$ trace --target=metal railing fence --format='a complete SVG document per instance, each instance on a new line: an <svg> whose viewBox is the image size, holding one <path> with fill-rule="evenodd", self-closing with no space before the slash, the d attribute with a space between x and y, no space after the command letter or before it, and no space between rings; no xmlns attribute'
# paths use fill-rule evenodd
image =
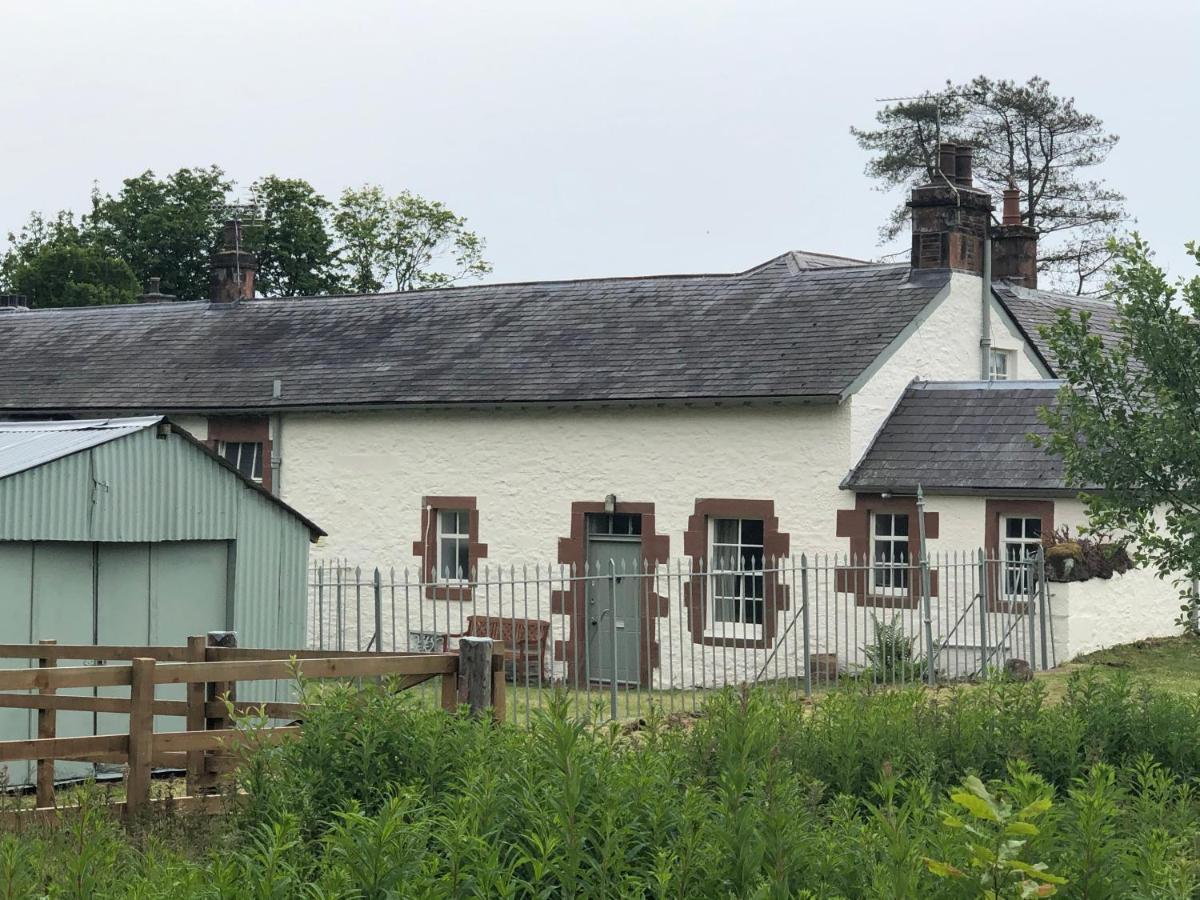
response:
<svg viewBox="0 0 1200 900"><path fill-rule="evenodd" d="M840 555L803 555L765 561L761 568L716 568L686 559L637 565L484 567L462 579L424 579L416 569L369 569L329 560L313 563L309 577L308 644L311 649L430 652L454 649L463 634L489 635L505 643L509 717L525 720L558 687L566 688L574 702L595 706L613 717L646 715L652 704L666 713L694 712L705 690L748 684L775 684L807 695L849 680L879 686L977 679L1024 662L1033 670L1055 666L1053 624L1048 607L1043 556L1012 560L978 551L934 555L922 562L891 563Z"/></svg>

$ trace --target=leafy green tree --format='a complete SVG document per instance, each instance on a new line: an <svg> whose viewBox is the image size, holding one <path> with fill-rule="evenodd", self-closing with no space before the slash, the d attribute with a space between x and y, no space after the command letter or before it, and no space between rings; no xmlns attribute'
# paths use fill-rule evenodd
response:
<svg viewBox="0 0 1200 900"><path fill-rule="evenodd" d="M938 140L966 143L975 147L974 179L996 196L1012 183L1021 189L1023 223L1039 231L1039 267L1058 287L1077 293L1089 292L1102 283L1111 258L1107 241L1127 218L1123 195L1089 174L1106 159L1120 138L1106 131L1101 118L1077 109L1073 98L1055 95L1046 80L1034 76L1024 83L978 77L962 85L947 84L943 89L913 100L894 102L877 111L875 129L850 129L861 148L873 155L865 170L887 190L929 180L936 168ZM907 225L907 211L901 203L880 230L883 240L894 239Z"/></svg>
<svg viewBox="0 0 1200 900"><path fill-rule="evenodd" d="M25 295L31 304L39 308L127 303L135 300L140 291L139 281L128 264L98 247L82 232L70 214L65 212L48 221L38 213L33 214L20 233L9 235L10 248L0 260L0 283L5 291Z"/></svg>
<svg viewBox="0 0 1200 900"><path fill-rule="evenodd" d="M163 292L188 300L207 297L209 288L209 257L219 239L226 197L233 185L218 166L181 169L162 178L149 171L125 180L116 196L93 190L91 211L84 221L84 227L98 246L125 261L139 278L160 277Z"/></svg>
<svg viewBox="0 0 1200 900"><path fill-rule="evenodd" d="M1114 255L1112 289L1117 301L1116 339L1106 342L1091 327L1091 313L1061 311L1056 322L1042 330L1066 383L1055 407L1042 412L1052 434L1040 443L1062 458L1069 482L1100 488L1084 496L1093 530L1121 530L1135 540L1136 555L1153 564L1164 578L1200 578L1200 377L1200 275L1172 284L1153 260L1148 246L1136 233L1130 241L1111 247ZM1200 264L1200 247L1189 242L1186 249Z"/></svg>
<svg viewBox="0 0 1200 900"><path fill-rule="evenodd" d="M463 279L478 278L491 271L491 266L483 257L485 241L466 227L466 219L455 214L440 202L427 200L408 191L390 198L377 185L344 191L332 219L341 243L342 257L351 289L360 292L374 292L382 289L407 290L449 285Z"/></svg>
<svg viewBox="0 0 1200 900"><path fill-rule="evenodd" d="M251 193L259 209L259 217L245 229L247 248L256 252L259 266L255 282L260 293L269 296L307 296L331 293L341 289L336 252L329 226L331 204L306 181L299 179L286 179L271 175L260 179L252 185Z"/></svg>

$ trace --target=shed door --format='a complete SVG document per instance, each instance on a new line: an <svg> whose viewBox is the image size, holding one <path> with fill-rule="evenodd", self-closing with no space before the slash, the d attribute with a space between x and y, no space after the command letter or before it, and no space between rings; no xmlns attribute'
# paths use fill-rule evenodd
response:
<svg viewBox="0 0 1200 900"><path fill-rule="evenodd" d="M32 545L32 640L53 639L60 644L94 644L95 578L94 544L80 542L37 542ZM56 713L56 737L70 737L94 734L94 713L61 710ZM55 763L55 779L83 778L92 774L92 765L88 763L61 761ZM95 689L89 688L64 689L61 693L92 696ZM67 660L63 665L83 665L84 661Z"/></svg>
<svg viewBox="0 0 1200 900"><path fill-rule="evenodd" d="M31 609L33 544L26 542L5 542L0 542L0 627L5 636L3 640L15 643L29 643L31 639ZM30 737L31 711L16 709L0 709L0 740L22 739ZM0 763L0 773L6 774L8 783L16 785L30 783L28 762L18 761ZM0 659L0 669L27 667L30 663L23 659Z"/></svg>
<svg viewBox="0 0 1200 900"><path fill-rule="evenodd" d="M189 636L227 628L228 568L227 544L218 540L143 544L98 544L96 644L144 645L184 645ZM121 714L99 714L96 733L114 733L127 729L127 717ZM156 692L157 699L185 700L186 688L182 685L161 685ZM155 717L156 731L183 730L185 721L178 717ZM101 688L103 695L129 697L128 687Z"/></svg>

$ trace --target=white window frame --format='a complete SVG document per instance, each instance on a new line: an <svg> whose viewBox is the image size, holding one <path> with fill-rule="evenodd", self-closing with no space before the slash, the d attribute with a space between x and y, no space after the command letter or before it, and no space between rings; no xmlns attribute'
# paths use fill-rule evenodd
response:
<svg viewBox="0 0 1200 900"><path fill-rule="evenodd" d="M710 637L760 641L765 639L765 624L769 611L767 607L765 540L766 521L757 518L728 515L714 515L708 517L708 564L709 568L707 581L708 601L705 605L705 632ZM717 620L715 616L716 606L717 578L748 575L762 577L763 589L763 598L749 598L762 603L762 623ZM716 541L716 525L717 521L738 521L738 540L736 544ZM763 530L763 544L748 544L743 541L743 523L747 521L760 522ZM717 547L724 548L736 548L737 568L717 569ZM746 549L758 550L763 568L755 569L743 568L741 564ZM745 603L744 595L733 598L740 604Z"/></svg>
<svg viewBox="0 0 1200 900"><path fill-rule="evenodd" d="M912 513L879 511L871 513L869 524L869 546L868 569L869 593L873 595L894 597L909 596L914 575L910 546L911 530L914 524ZM888 557L894 561L881 564L877 562L877 545L879 541L885 541L891 545L890 552L894 553L895 545L903 542L906 562L896 563L893 556ZM881 535L877 533L877 524L881 515L891 518L890 526L887 534ZM905 535L896 534L896 516L905 516L908 522ZM887 579L888 583L880 583L877 577L877 569L891 569L891 576ZM895 584L897 572L903 572L904 585Z"/></svg>
<svg viewBox="0 0 1200 900"><path fill-rule="evenodd" d="M246 476L252 481L258 484L262 484L265 464L264 455L264 447L261 441L217 441L217 452L220 457L228 462L243 475L240 465L242 455L247 447L255 447L254 452L256 459L251 461L251 474ZM229 451L232 446L238 447L237 458L230 458ZM258 475L253 474L255 460L258 464Z"/></svg>
<svg viewBox="0 0 1200 900"><path fill-rule="evenodd" d="M1004 572L1002 588L1006 597L1026 597L1033 584L1027 580L1032 573L1032 567L1026 564L1014 565L1009 553L1010 547L1019 548L1019 559L1029 559L1035 557L1042 544L1041 530L1042 526L1041 516L1037 515L1014 514L1001 516L1000 527L1000 541ZM1021 521L1021 537L1009 537L1008 528L1010 521ZM1035 520L1038 524L1038 537L1027 537L1027 524Z"/></svg>
<svg viewBox="0 0 1200 900"><path fill-rule="evenodd" d="M435 565L434 580L439 584L462 585L468 584L471 575L470 568L470 510L463 508L438 508L433 511L436 519L435 536ZM455 540L456 546L461 543L467 547L468 570L460 574L452 572L444 565L443 540ZM445 531L443 515L454 513L459 530L451 532ZM457 566L457 553L455 553L455 565Z"/></svg>
<svg viewBox="0 0 1200 900"><path fill-rule="evenodd" d="M999 381L1014 380L1015 368L1015 351L1008 349L996 348L992 347L989 352L989 379ZM1003 367L997 364L1003 362Z"/></svg>

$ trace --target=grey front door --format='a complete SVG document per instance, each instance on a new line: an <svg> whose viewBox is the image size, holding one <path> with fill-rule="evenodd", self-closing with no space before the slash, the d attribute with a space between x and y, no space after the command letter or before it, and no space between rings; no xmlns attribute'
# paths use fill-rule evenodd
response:
<svg viewBox="0 0 1200 900"><path fill-rule="evenodd" d="M597 514L589 517L587 544L587 606L588 618L586 675L590 680L610 682L614 679L619 683L635 683L639 681L641 620L639 599L642 592L641 579L637 574L641 568L640 516L628 516Z"/></svg>

